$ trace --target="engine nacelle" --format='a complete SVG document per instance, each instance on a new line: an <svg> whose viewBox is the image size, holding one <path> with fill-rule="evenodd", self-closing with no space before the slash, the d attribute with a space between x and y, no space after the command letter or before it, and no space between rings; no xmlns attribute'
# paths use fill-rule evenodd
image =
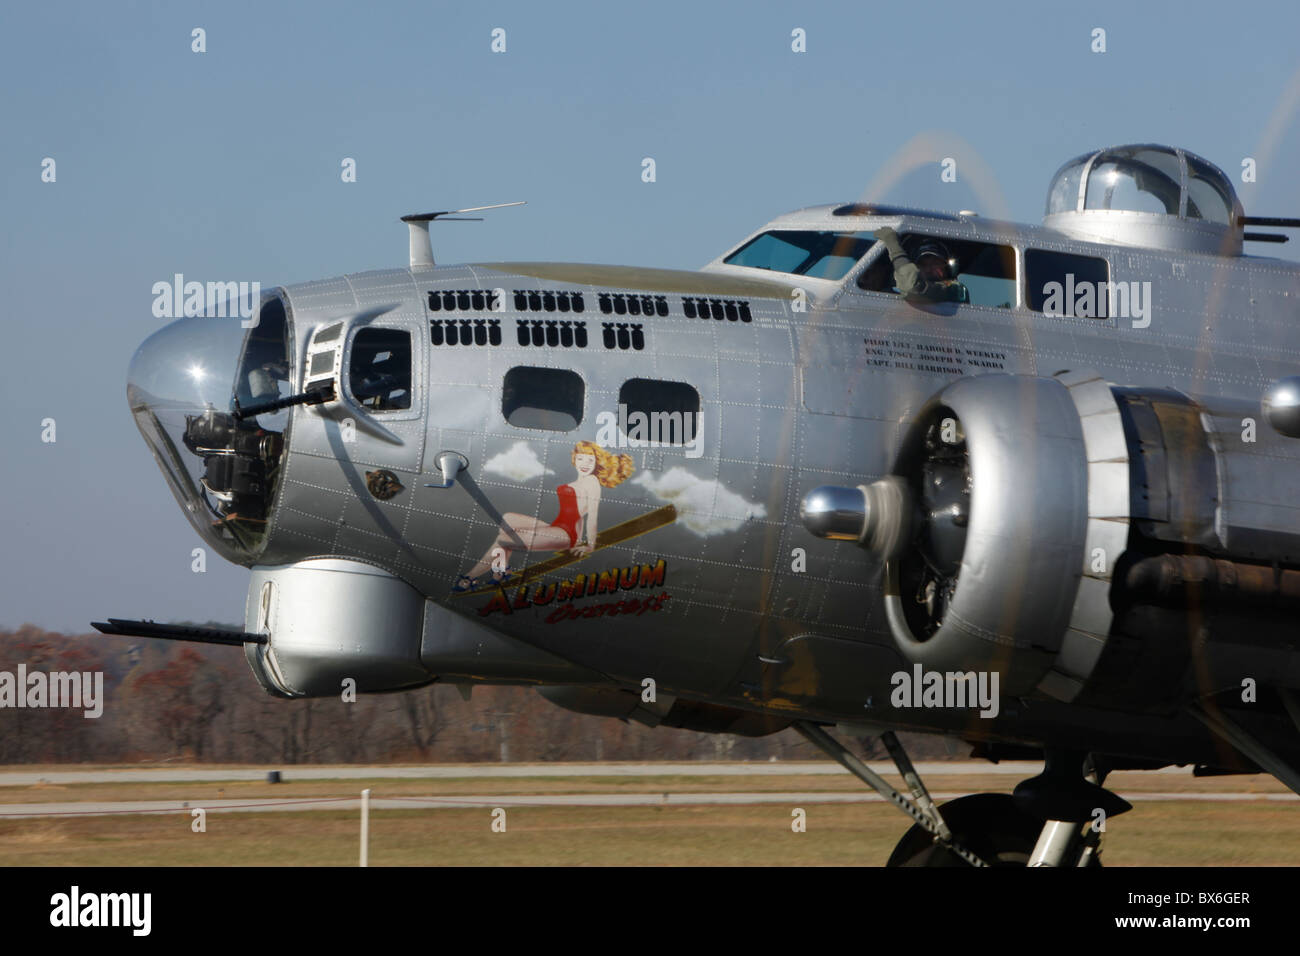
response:
<svg viewBox="0 0 1300 956"><path fill-rule="evenodd" d="M898 646L908 660L939 672L998 671L1003 694L1022 695L1038 688L1061 698L1076 694L1101 650L1110 621L1106 597L1113 560L1125 549L1128 471L1116 405L1104 381L990 375L958 381L927 403L903 443L894 472L906 483L912 518L911 544L886 565L886 612ZM1109 416L1119 443L1098 441L1097 419ZM1112 556L1102 571L1093 571L1088 558L1096 547Z"/></svg>
<svg viewBox="0 0 1300 956"><path fill-rule="evenodd" d="M313 559L281 567L254 567L246 608L246 630L270 635L267 645L245 645L246 656L257 680L272 695L290 697L332 696L342 693L345 679L353 679L357 692L374 692L410 688L429 683L435 677L420 660L425 600L413 587L379 568L356 561L337 559Z"/></svg>
<svg viewBox="0 0 1300 956"><path fill-rule="evenodd" d="M960 380L933 397L906 435L892 476L863 489L817 489L805 507L823 503L825 513L804 515L809 528L830 537L854 537L886 558L886 612L898 648L910 662L942 672L997 671L1006 695L1042 694L1101 703L1165 705L1180 695L1211 693L1251 675L1286 686L1300 686L1300 667L1279 668L1278 652L1300 607L1300 566L1300 504L1292 495L1300 444L1256 422L1259 406L1238 399L1199 400L1170 390L1115 388L1093 373L1066 372L1049 379L992 375Z"/></svg>

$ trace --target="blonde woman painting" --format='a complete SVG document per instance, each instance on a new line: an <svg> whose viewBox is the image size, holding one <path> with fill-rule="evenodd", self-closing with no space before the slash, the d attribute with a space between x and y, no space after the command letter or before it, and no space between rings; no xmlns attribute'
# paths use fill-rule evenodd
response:
<svg viewBox="0 0 1300 956"><path fill-rule="evenodd" d="M602 488L614 488L631 476L634 470L633 460L628 454L612 454L592 441L578 441L571 454L576 476L572 482L558 486L559 513L551 524L520 513L506 513L496 539L482 558L469 572L460 576L451 590L458 592L470 590L478 584L478 579L490 570L493 583L506 583L513 572L509 564L513 553L521 547L529 551L568 551L575 556L582 557L593 552L598 532L598 513Z"/></svg>

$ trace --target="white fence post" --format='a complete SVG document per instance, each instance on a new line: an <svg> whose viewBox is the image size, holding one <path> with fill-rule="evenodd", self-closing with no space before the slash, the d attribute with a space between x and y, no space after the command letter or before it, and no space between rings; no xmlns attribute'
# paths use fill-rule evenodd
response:
<svg viewBox="0 0 1300 956"><path fill-rule="evenodd" d="M361 793L361 825L360 848L360 867L368 867L368 840L369 818L369 805L370 789L364 789Z"/></svg>

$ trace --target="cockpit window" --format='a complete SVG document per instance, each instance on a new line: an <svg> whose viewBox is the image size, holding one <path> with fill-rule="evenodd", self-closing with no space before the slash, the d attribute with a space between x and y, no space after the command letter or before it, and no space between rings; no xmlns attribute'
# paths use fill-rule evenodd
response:
<svg viewBox="0 0 1300 956"><path fill-rule="evenodd" d="M349 373L349 387L355 400L363 407L376 411L407 409L411 408L412 358L410 333L401 330L378 328L364 328L358 332L352 346Z"/></svg>
<svg viewBox="0 0 1300 956"><path fill-rule="evenodd" d="M908 233L900 238L906 254L915 257L927 247L939 253L948 262L947 277L964 291L964 295L944 300L994 308L1012 308L1016 302L1016 277L1015 252L1012 247L975 241ZM858 276L857 287L865 291L898 294L894 265L887 250L883 250Z"/></svg>
<svg viewBox="0 0 1300 956"><path fill-rule="evenodd" d="M825 231L774 230L759 235L725 258L724 262L728 264L833 280L842 279L876 242L871 232L850 233Z"/></svg>

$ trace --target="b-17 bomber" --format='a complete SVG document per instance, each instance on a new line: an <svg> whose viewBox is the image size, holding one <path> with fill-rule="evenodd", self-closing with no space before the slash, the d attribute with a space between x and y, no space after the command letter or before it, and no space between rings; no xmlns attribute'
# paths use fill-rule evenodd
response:
<svg viewBox="0 0 1300 956"><path fill-rule="evenodd" d="M129 409L176 500L207 547L252 572L241 631L116 619L95 624L103 632L239 645L264 691L282 699L408 690L435 683L524 685L570 711L719 734L766 735L791 726L909 816L889 864L1098 866L1105 820L1132 807L1104 785L1111 772L1191 765L1198 774L1269 773L1300 793L1300 658L1293 624L1300 605L1300 266L1245 251L1285 240L1296 219L1247 215L1223 171L1181 147L1133 145L1095 150L1065 163L1050 182L1041 226L855 201L809 207L774 218L698 270L547 262L435 263L431 227L488 208L494 228L530 211L484 207L407 216L407 265L263 290L251 309L180 317L141 344L128 370ZM1006 794L974 794L937 806L898 740L899 730L960 738L982 759L1040 759L1044 770ZM879 736L908 786L900 793L841 741Z"/></svg>

